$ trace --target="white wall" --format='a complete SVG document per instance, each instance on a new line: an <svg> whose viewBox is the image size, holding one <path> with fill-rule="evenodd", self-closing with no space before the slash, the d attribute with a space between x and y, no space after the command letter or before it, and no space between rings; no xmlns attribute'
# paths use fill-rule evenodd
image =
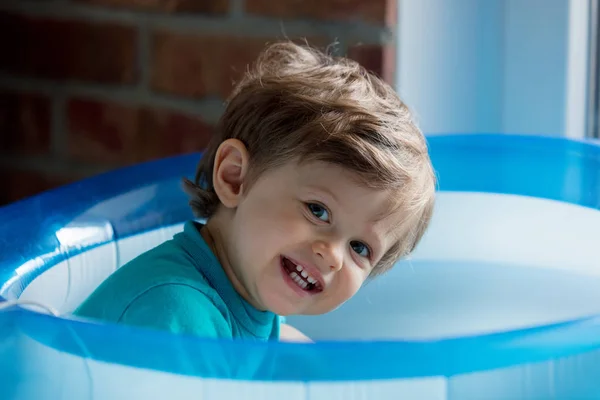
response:
<svg viewBox="0 0 600 400"><path fill-rule="evenodd" d="M503 11L502 0L401 0L399 6L398 84L400 93L417 114L423 129L427 132L457 132L482 130L491 131L497 130L501 123L502 86L496 77L501 76L502 46L501 28Z"/></svg>
<svg viewBox="0 0 600 400"><path fill-rule="evenodd" d="M564 123L566 100L566 88L568 0L507 0L505 13L506 19L505 30L504 81L505 93L503 101L503 130L507 132L560 135L564 133Z"/></svg>
<svg viewBox="0 0 600 400"><path fill-rule="evenodd" d="M569 0L400 0L399 13L398 90L416 114L425 133L462 133L495 132L563 135L565 131L567 103L569 18ZM586 0L570 0L581 3Z"/></svg>

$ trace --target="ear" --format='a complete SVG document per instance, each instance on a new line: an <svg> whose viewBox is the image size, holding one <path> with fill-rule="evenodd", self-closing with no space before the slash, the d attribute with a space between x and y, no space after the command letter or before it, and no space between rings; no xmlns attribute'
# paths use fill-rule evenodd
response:
<svg viewBox="0 0 600 400"><path fill-rule="evenodd" d="M213 187L222 204L228 208L233 208L237 207L243 193L243 182L247 174L249 161L249 155L245 145L240 140L234 139L226 139L218 148L216 152L213 170Z"/></svg>

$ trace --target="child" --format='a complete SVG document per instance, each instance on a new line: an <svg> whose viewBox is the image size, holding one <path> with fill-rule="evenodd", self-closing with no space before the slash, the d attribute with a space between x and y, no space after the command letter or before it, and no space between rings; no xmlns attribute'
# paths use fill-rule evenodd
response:
<svg viewBox="0 0 600 400"><path fill-rule="evenodd" d="M415 248L429 223L434 202L435 180L425 140L408 111L393 89L352 61L329 56L309 47L285 42L269 45L234 91L212 140L199 165L194 182L183 182L196 217L207 220L206 225L190 220L174 238L146 252L116 271L75 311L76 315L200 336L220 338L307 340L301 332L280 323L280 316L296 314L313 315L327 313L351 298L366 280L382 273Z"/></svg>

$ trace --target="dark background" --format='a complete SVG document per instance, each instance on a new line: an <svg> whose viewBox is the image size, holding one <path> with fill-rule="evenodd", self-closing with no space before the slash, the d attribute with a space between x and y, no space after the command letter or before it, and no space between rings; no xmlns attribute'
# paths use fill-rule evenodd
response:
<svg viewBox="0 0 600 400"><path fill-rule="evenodd" d="M390 82L394 80L396 0L1 0L0 5L0 184L0 206L54 187L119 167L167 156L202 150L207 143L233 82L267 42L286 37L292 39L306 38L310 44L321 47L337 41L335 52L355 59Z"/></svg>

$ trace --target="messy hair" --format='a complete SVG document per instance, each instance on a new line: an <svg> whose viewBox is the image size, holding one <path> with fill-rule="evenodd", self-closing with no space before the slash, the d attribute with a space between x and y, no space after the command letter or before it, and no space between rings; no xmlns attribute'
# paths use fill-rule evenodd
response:
<svg viewBox="0 0 600 400"><path fill-rule="evenodd" d="M399 228L396 241L372 273L377 274L391 267L397 260L413 251L428 226L433 210L435 190L435 178L425 138L413 120L410 111L390 86L354 61L341 57L336 57L311 47L290 42L280 42L268 45L234 89L214 134L199 164L194 182L184 179L184 187L190 198L190 205L198 218L210 218L221 205L213 187L213 166L217 149L223 141L233 137L244 143L249 153L249 184L263 172L291 161L304 162L319 161L338 165L355 172L362 184L374 189L389 190L395 207L401 207L407 216Z"/></svg>

